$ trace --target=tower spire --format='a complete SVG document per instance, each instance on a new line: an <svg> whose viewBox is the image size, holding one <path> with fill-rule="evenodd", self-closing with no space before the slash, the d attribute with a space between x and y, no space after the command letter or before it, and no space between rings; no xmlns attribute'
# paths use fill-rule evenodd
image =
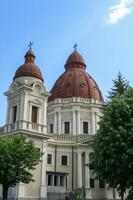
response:
<svg viewBox="0 0 133 200"><path fill-rule="evenodd" d="M35 56L32 50L33 41L32 43L30 40L29 46L28 44L29 50L26 52L25 57L25 63L34 63Z"/></svg>

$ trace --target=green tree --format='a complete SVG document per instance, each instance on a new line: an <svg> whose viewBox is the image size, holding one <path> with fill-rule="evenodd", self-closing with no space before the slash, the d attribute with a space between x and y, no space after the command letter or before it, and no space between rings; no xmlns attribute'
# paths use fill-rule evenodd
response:
<svg viewBox="0 0 133 200"><path fill-rule="evenodd" d="M117 95L120 95L125 94L123 93L127 91L129 87L129 83L128 82L120 72L119 72L116 79L113 80L113 84L114 84L112 89L111 87L111 91L107 92L109 93L108 100L109 98L109 101Z"/></svg>
<svg viewBox="0 0 133 200"><path fill-rule="evenodd" d="M94 152L93 156L91 161L98 178L103 179L109 184L109 187L116 188L122 200L124 199L124 194L127 188L133 188L133 89L130 89L122 95L118 95L106 106L104 110L103 115L99 124L100 126L97 134L94 138L93 148Z"/></svg>
<svg viewBox="0 0 133 200"><path fill-rule="evenodd" d="M133 189L132 187L129 191L129 194L127 198L125 199L128 200L133 200Z"/></svg>
<svg viewBox="0 0 133 200"><path fill-rule="evenodd" d="M27 183L34 181L33 176L31 171L35 169L35 166L39 163L40 159L43 154L40 152L39 148L35 147L34 143L29 139L25 136L21 134L17 134L17 135L6 137L1 137L0 142L0 182L3 186L3 200L7 200L8 192L9 187L14 186L20 182Z"/></svg>
<svg viewBox="0 0 133 200"><path fill-rule="evenodd" d="M80 188L76 188L74 191L75 200L84 200L86 196L85 189L86 188L82 187Z"/></svg>

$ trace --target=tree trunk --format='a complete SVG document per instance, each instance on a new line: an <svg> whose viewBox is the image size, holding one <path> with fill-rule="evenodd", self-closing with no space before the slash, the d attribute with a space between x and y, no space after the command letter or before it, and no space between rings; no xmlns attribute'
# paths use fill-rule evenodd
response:
<svg viewBox="0 0 133 200"><path fill-rule="evenodd" d="M3 185L3 200L7 200L8 198L8 188L10 188L6 185Z"/></svg>
<svg viewBox="0 0 133 200"><path fill-rule="evenodd" d="M124 200L124 194L125 193L121 192L121 200Z"/></svg>
<svg viewBox="0 0 133 200"><path fill-rule="evenodd" d="M116 200L116 197L115 188L113 188L113 200Z"/></svg>

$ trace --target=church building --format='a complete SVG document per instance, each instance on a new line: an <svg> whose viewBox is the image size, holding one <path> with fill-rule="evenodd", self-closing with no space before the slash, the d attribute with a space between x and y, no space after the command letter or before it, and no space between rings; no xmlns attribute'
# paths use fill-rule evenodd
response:
<svg viewBox="0 0 133 200"><path fill-rule="evenodd" d="M24 57L25 61L16 71L9 89L4 93L7 98L7 108L6 123L0 130L0 134L8 135L20 133L23 133L33 140L35 144L44 154L41 161L33 173L35 181L28 184L21 183L17 186L9 189L9 195L10 199L27 200L65 200L77 188L85 187L86 193L86 200L112 199L112 192L110 192L104 182L100 180L96 180L92 170L89 166L89 159L93 151L92 146L92 138L98 128L98 124L104 105L104 101L100 89L95 81L86 71L86 65L82 56L77 52L76 45L74 50L67 59L64 68L64 73L58 78L50 92L46 90L42 74L39 68L35 63L35 56L31 47L30 47Z"/></svg>

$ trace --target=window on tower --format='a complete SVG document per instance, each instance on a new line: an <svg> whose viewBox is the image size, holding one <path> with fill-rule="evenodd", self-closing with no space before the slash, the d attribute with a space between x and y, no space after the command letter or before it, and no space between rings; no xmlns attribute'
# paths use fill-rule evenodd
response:
<svg viewBox="0 0 133 200"><path fill-rule="evenodd" d="M88 134L88 122L83 122L83 134Z"/></svg>
<svg viewBox="0 0 133 200"><path fill-rule="evenodd" d="M50 133L53 133L53 124L50 124Z"/></svg>
<svg viewBox="0 0 133 200"><path fill-rule="evenodd" d="M31 120L33 123L37 123L37 117L38 111L38 107L34 106L32 106L32 113Z"/></svg>
<svg viewBox="0 0 133 200"><path fill-rule="evenodd" d="M14 106L13 109L13 123L16 122L17 116L17 106Z"/></svg>
<svg viewBox="0 0 133 200"><path fill-rule="evenodd" d="M69 134L70 132L70 122L64 122L64 132L65 134Z"/></svg>

